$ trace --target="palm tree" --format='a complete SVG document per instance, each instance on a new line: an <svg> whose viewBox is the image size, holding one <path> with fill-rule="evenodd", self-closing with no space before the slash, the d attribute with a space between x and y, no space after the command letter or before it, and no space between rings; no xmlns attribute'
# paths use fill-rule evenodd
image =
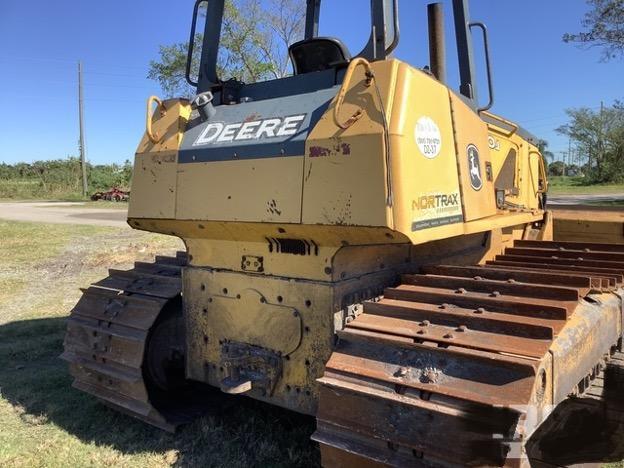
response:
<svg viewBox="0 0 624 468"><path fill-rule="evenodd" d="M553 160L554 158L554 154L553 152L548 150L548 146L549 146L548 142L546 140L540 139L537 144L539 151L546 160Z"/></svg>

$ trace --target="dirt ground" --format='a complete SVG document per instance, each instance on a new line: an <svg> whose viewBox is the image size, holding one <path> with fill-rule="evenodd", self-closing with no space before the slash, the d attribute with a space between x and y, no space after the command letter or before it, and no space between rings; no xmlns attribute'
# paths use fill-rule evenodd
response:
<svg viewBox="0 0 624 468"><path fill-rule="evenodd" d="M121 228L0 221L0 466L33 467L84 467L124 466L135 467L194 466L228 466L241 467L264 466L291 467L319 465L318 448L308 439L315 428L314 419L276 408L244 398L230 398L221 393L214 397L215 407L207 415L173 435L151 427L106 407L90 396L73 389L65 361L60 360L66 317L80 295L79 289L106 275L108 267L121 269L130 268L134 260L151 261L155 254L173 254L183 245L178 239Z"/></svg>
<svg viewBox="0 0 624 468"><path fill-rule="evenodd" d="M315 419L240 397L234 398L218 393L207 397L214 398L214 408L207 415L172 436L107 408L91 397L71 388L71 380L65 363L57 357L61 354L66 317L80 295L80 289L107 275L107 268L130 269L134 260L151 261L155 254L173 254L184 246L178 239L121 228L83 225L30 223L0 220L0 466L40 467L73 466L135 466L139 467L184 466L274 466L279 467L320 466L319 448L309 439L315 427ZM539 449L546 449L553 445L563 448L565 461L558 466L624 466L624 433L620 423L616 426L600 424L602 414L584 412L582 417L562 418L565 429Z"/></svg>
<svg viewBox="0 0 624 468"><path fill-rule="evenodd" d="M127 204L121 203L117 206L112 207L110 203L102 203L103 208L96 203L72 202L57 202L43 201L41 202L0 202L0 219L36 222L104 226L124 228L129 228L126 222L127 212Z"/></svg>

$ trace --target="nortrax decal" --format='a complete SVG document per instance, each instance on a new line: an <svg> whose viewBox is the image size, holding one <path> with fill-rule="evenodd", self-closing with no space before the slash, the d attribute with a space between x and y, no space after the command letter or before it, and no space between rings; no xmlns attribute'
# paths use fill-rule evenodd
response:
<svg viewBox="0 0 624 468"><path fill-rule="evenodd" d="M423 194L412 201L412 208L414 215L412 222L412 231L416 231L463 222L463 216L459 191L448 193L437 193Z"/></svg>
<svg viewBox="0 0 624 468"><path fill-rule="evenodd" d="M215 122L208 124L192 145L197 146L222 143L228 143L240 141L286 137L294 135L298 132L308 114L299 114L282 118L278 117L242 122L233 123Z"/></svg>
<svg viewBox="0 0 624 468"><path fill-rule="evenodd" d="M430 209L443 208L451 206L459 206L459 193L450 193L452 194L444 195L439 194L433 195L428 195L419 197L418 200L413 201L413 208L423 210Z"/></svg>

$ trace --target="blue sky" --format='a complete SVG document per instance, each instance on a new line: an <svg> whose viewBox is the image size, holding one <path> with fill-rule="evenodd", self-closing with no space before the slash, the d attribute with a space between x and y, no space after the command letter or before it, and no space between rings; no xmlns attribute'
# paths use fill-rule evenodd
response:
<svg viewBox="0 0 624 468"><path fill-rule="evenodd" d="M29 161L64 157L77 154L78 127L77 96L77 61L82 59L84 67L87 155L93 163L121 162L132 157L144 128L145 99L151 94L161 94L158 85L146 79L149 60L157 57L158 45L187 40L193 0L109 0L105 1L71 0L42 1L0 0L0 99L4 107L0 117L0 162ZM485 21L489 28L493 61L496 96L494 111L521 124L540 137L547 139L554 152L567 150L567 140L553 131L567 120L563 109L583 106L598 108L602 99L607 105L624 97L624 59L601 63L599 49L582 50L561 41L562 33L579 31L581 18L588 8L584 0L539 0L511 1L471 0L471 19ZM358 51L368 27L368 0L324 0L328 9L322 16L321 33L343 38L354 54ZM402 41L397 52L399 58L421 67L427 64L426 1L400 0ZM449 27L448 37L450 83L456 83L453 37ZM476 41L477 54L482 51Z"/></svg>

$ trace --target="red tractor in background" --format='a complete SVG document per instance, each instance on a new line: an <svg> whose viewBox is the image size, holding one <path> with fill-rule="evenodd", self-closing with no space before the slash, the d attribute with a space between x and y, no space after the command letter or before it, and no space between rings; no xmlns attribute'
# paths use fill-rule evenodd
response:
<svg viewBox="0 0 624 468"><path fill-rule="evenodd" d="M120 202L127 202L129 199L130 192L122 190L118 188L114 187L107 191L103 192L96 192L91 195L90 200L95 201L102 200Z"/></svg>

